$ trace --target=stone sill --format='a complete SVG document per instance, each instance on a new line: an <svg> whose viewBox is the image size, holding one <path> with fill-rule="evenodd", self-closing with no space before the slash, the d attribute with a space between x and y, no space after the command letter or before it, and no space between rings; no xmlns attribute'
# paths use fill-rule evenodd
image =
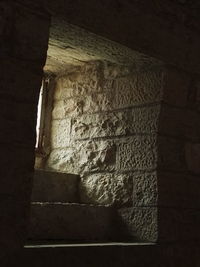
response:
<svg viewBox="0 0 200 267"><path fill-rule="evenodd" d="M46 248L56 248L75 247L97 247L114 246L152 246L157 244L158 243L148 242L115 242L97 243L64 243L58 242L60 243L53 242L48 244L33 242L35 243L30 244L26 244L24 247L25 249L29 249Z"/></svg>

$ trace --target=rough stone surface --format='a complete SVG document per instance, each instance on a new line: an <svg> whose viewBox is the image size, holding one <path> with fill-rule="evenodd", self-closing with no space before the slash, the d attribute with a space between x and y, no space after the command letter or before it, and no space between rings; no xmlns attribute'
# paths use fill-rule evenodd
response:
<svg viewBox="0 0 200 267"><path fill-rule="evenodd" d="M113 225L114 211L111 207L88 205L81 204L47 203L32 203L31 210L31 222L29 230L29 238L33 240L57 240L78 241L82 241L86 242L93 241L108 241L112 237L113 233Z"/></svg>
<svg viewBox="0 0 200 267"><path fill-rule="evenodd" d="M118 145L117 152L117 169L120 170L148 170L155 169L157 165L157 151L156 140L155 136L135 136L131 138L126 140L126 142L122 142Z"/></svg>
<svg viewBox="0 0 200 267"><path fill-rule="evenodd" d="M155 206L157 205L158 197L157 172L151 172L149 173L134 173L132 177L133 181L133 205L134 207L143 206Z"/></svg>
<svg viewBox="0 0 200 267"><path fill-rule="evenodd" d="M35 170L33 180L32 198L32 202L71 202L75 203L79 202L78 183L79 185L80 178L79 176L71 174L57 172L53 172L40 170Z"/></svg>
<svg viewBox="0 0 200 267"><path fill-rule="evenodd" d="M2 113L0 118L1 132L1 204L0 208L1 220L0 226L1 248L0 253L16 247L22 242L26 215L26 208L28 203L31 177L29 175L33 168L34 142L34 131L36 118L35 114L39 87L34 85L35 81L40 84L42 70L47 48L49 19L45 9L43 9L42 4L50 5L54 2L54 8L65 14L67 20L109 38L120 42L131 48L136 49L161 58L166 62L199 74L200 67L199 32L199 1L128 1L124 0L114 1L101 0L97 2L92 0L82 1L68 1L63 6L63 1L45 1L18 0L16 1L1 1L0 5L1 9L0 19L1 23L0 32L1 38L0 42L1 74L1 109ZM182 221L186 227L180 227L181 233L185 234L184 245L190 248L184 249L180 243L176 246L171 243L167 251L160 256L162 260L157 266L199 266L199 251L188 245L188 240L194 239L189 237L195 236L195 241L199 238L199 223L196 211L192 208L189 213L180 217L181 211L173 222L167 225L167 220L174 216L164 210L164 214L167 218L163 217L163 228L165 232L165 236L169 236L168 231L172 229L177 231ZM84 251L79 249L80 255L74 248L74 255L59 249L59 255L63 255L69 264L76 262L80 267L80 260L85 259L82 266L95 265L113 265L113 257L115 264L120 257L119 266L129 265L134 266L155 266L152 257L144 257L144 250L140 248L136 253L132 254L130 248L121 248L121 256L111 257L104 247L107 257L103 264L95 262L97 258L103 260L102 254L91 253L96 256L91 261L90 253L95 251L88 248ZM182 89L178 94L174 103L183 105L185 99L185 89L182 97ZM43 251L47 257L55 262L46 265L56 265L56 252ZM35 258L34 252L29 261L25 266L30 265ZM178 164L178 171L183 171L184 167ZM138 261L138 255L142 254L142 261ZM157 252L152 256L157 262ZM199 195L196 196L194 203L199 200ZM176 154L178 147L170 154ZM63 266L63 258L58 257L60 261ZM173 171L177 171L175 163ZM36 74L35 80L31 74ZM115 27L117 20L119 27ZM38 255L45 255L37 251ZM11 257L16 261L18 257ZM37 264L41 264L41 257ZM29 69L29 74L24 70ZM189 216L191 211L194 216ZM190 143L191 139L186 141ZM9 183L11 187L9 192ZM11 258L9 253L7 257Z"/></svg>
<svg viewBox="0 0 200 267"><path fill-rule="evenodd" d="M100 174L95 174L87 176L82 178L82 183L81 181L79 190L80 194L80 201L83 203L89 203L119 206L129 205L133 203L131 203L131 199L133 188L133 179L131 174L115 174L104 173Z"/></svg>
<svg viewBox="0 0 200 267"><path fill-rule="evenodd" d="M128 77L123 77L118 79L114 81L114 86L115 90L114 94L115 100L114 106L119 108L132 106L137 104L141 104L155 102L160 101L162 98L163 76L163 71L160 69L156 70L156 69L153 71L147 71L136 73Z"/></svg>
<svg viewBox="0 0 200 267"><path fill-rule="evenodd" d="M115 169L116 161L116 144L112 141L94 141L91 140L83 142L78 142L74 143L74 147L71 148L57 149L52 150L47 162L47 167L50 169L59 170L63 172L80 173L82 174L90 172L101 171L111 171Z"/></svg>
<svg viewBox="0 0 200 267"><path fill-rule="evenodd" d="M136 208L132 207L130 208L123 208L118 210L118 212L123 231L124 231L124 235L130 236L137 240L144 241L156 242L158 238L157 219L157 209L152 207L152 208L147 207L143 208Z"/></svg>
<svg viewBox="0 0 200 267"><path fill-rule="evenodd" d="M70 138L71 122L69 119L64 119L66 120L52 120L52 124L51 139L51 145L53 149L55 148L59 148L68 147L70 142Z"/></svg>
<svg viewBox="0 0 200 267"><path fill-rule="evenodd" d="M157 126L159 110L159 105L154 107L136 108L132 110L127 110L119 112L113 112L102 114L87 115L80 117L82 118L77 118L72 121L72 134L75 139L80 139L101 137L112 136L116 136L139 133L152 133L157 130Z"/></svg>

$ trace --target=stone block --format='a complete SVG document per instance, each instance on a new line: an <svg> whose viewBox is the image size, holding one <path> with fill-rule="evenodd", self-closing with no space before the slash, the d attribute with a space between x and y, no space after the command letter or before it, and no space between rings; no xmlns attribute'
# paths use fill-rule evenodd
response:
<svg viewBox="0 0 200 267"><path fill-rule="evenodd" d="M157 173L155 172L152 172L148 173L133 173L132 180L133 178L133 205L134 207L151 206L155 206L157 205L158 197Z"/></svg>
<svg viewBox="0 0 200 267"><path fill-rule="evenodd" d="M152 135L153 136L135 136L131 138L126 139L119 143L117 149L117 169L120 170L151 170L156 168L157 164L157 152L156 137Z"/></svg>
<svg viewBox="0 0 200 267"><path fill-rule="evenodd" d="M112 103L112 99L114 98L113 94L109 91L102 93L98 93L85 96L83 100L83 113L91 114L104 111L108 111L113 109Z"/></svg>
<svg viewBox="0 0 200 267"><path fill-rule="evenodd" d="M68 147L70 142L71 120L70 122L70 119L65 119L61 120L52 120L51 129L51 145L53 149L57 148L61 148Z"/></svg>
<svg viewBox="0 0 200 267"><path fill-rule="evenodd" d="M108 241L112 237L113 233L113 226L114 210L110 207L90 205L79 204L59 203L32 203L31 210L31 221L29 229L29 239L36 240L56 240L79 241L85 242L96 241Z"/></svg>
<svg viewBox="0 0 200 267"><path fill-rule="evenodd" d="M118 210L119 222L119 231L121 231L124 236L124 238L135 239L135 240L151 242L156 242L158 238L157 212L157 208L153 207L140 207L138 208L133 207L129 208L123 208ZM121 228L120 226L121 223Z"/></svg>
<svg viewBox="0 0 200 267"><path fill-rule="evenodd" d="M106 205L113 205L119 207L121 207L132 203L132 193L133 189L132 174L120 174L112 173L114 174L106 173L94 174L83 177L81 180L79 188L80 200L83 203L99 204Z"/></svg>
<svg viewBox="0 0 200 267"><path fill-rule="evenodd" d="M79 181L79 177L80 176L66 173L48 171L40 170L35 170L33 179L32 200L34 202L75 202L73 203L79 202L79 196L78 189Z"/></svg>
<svg viewBox="0 0 200 267"><path fill-rule="evenodd" d="M159 104L155 106L146 107L140 108L135 108L131 110L126 110L122 111L105 113L99 114L86 115L76 118L72 122L72 134L74 138L79 139L91 138L111 136L117 136L137 133L149 133L156 132L157 130L158 119L160 107Z"/></svg>
<svg viewBox="0 0 200 267"><path fill-rule="evenodd" d="M83 102L81 99L77 98L68 98L70 99L58 100L54 101L54 107L52 113L52 118L55 119L65 119L72 116L77 116L82 114L83 110Z"/></svg>
<svg viewBox="0 0 200 267"><path fill-rule="evenodd" d="M76 149L78 157L78 165L82 174L87 173L99 171L111 171L115 170L116 162L116 146L114 142L115 141L94 141L90 140L88 141L82 142L78 142L77 145Z"/></svg>
<svg viewBox="0 0 200 267"><path fill-rule="evenodd" d="M73 173L77 174L78 173L86 173L98 171L111 171L115 169L116 161L116 144L112 141L96 141L88 140L90 141L74 142L73 147L69 147L64 149L55 149L51 152L47 161L47 167L56 170L64 172Z"/></svg>
<svg viewBox="0 0 200 267"><path fill-rule="evenodd" d="M70 116L71 117L75 117L79 116L83 114L92 114L98 112L110 110L112 109L111 102L111 98L114 96L111 96L107 93L92 93L94 94L87 95L80 97L74 97L66 99L54 101L54 106L52 115L53 119L63 119Z"/></svg>
<svg viewBox="0 0 200 267"><path fill-rule="evenodd" d="M75 67L71 69L66 69L64 75L57 78L57 85L55 90L55 94L54 96L56 100L60 100L69 98L74 97L78 97L87 95L95 92L99 92L102 91L101 84L101 71L98 70L99 67L97 63L89 63L80 67L80 66Z"/></svg>
<svg viewBox="0 0 200 267"><path fill-rule="evenodd" d="M112 105L116 108L130 107L134 105L141 104L152 103L160 101L162 99L163 81L163 70L153 70L155 71L150 71L135 73L130 76L119 78L114 81L113 88L114 89L113 96L115 101Z"/></svg>
<svg viewBox="0 0 200 267"><path fill-rule="evenodd" d="M76 150L73 148L62 148L58 149L53 149L50 154L46 162L46 168L49 169L60 172L71 173L75 174L79 173L79 169L76 163L77 163L77 157Z"/></svg>

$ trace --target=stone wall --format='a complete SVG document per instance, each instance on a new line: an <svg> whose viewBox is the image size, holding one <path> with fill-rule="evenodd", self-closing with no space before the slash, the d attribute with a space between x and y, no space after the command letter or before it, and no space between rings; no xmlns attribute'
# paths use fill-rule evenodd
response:
<svg viewBox="0 0 200 267"><path fill-rule="evenodd" d="M51 143L52 149L46 163L46 169L78 174L82 175L79 188L80 202L85 203L112 205L119 208L137 207L139 202L142 207L151 207L157 205L157 178L156 174L157 160L157 143L158 121L162 96L162 90L164 73L162 67L158 65L153 65L137 71L130 67L120 66L99 61L93 61L80 66L67 69L57 77L52 118L52 124ZM156 221L156 214L152 220ZM142 237L149 239L146 235Z"/></svg>

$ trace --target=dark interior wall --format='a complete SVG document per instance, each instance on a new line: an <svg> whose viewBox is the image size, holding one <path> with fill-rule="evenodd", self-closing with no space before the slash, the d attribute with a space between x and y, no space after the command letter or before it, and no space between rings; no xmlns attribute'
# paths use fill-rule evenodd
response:
<svg viewBox="0 0 200 267"><path fill-rule="evenodd" d="M1 65L0 76L0 91L1 113L0 117L1 155L0 177L1 181L0 192L0 257L8 252L16 249L24 243L29 208L31 185L31 173L33 172L35 140L35 130L37 103L39 90L42 76L42 68L45 62L48 42L48 34L50 19L47 14L40 12L36 12L12 1L0 1L0 19L1 23L0 32L0 50Z"/></svg>
<svg viewBox="0 0 200 267"><path fill-rule="evenodd" d="M2 22L0 31L1 37L1 77L0 81L1 95L1 104L2 112L0 118L1 124L1 156L0 223L1 247L1 253L18 246L23 239L24 228L31 181L30 174L33 170L35 134L36 106L48 41L49 17L46 12L63 12L69 22L78 25L135 49L157 57L170 64L176 65L176 67L187 70L193 84L194 80L193 73L199 73L200 66L199 57L199 51L200 38L198 33L199 29L198 6L193 6L185 1L185 5L180 3L181 1L165 1L152 2L147 4L142 1L107 1L101 1L97 4L91 1L59 1L26 1L20 0L16 2L10 1L0 1L1 11L0 17ZM183 165L173 164L173 172L178 176L177 180L173 179L173 174L164 181L164 176L160 174L160 197L162 193L161 188L166 188L163 183L171 177L171 178L178 183L177 187L181 195L187 195L187 199L184 205L184 213L180 213L166 226L166 219L161 224L161 229L164 229L164 234L168 236L166 229L180 229L185 241L190 239L192 233L198 242L198 229L194 224L198 224L197 218L199 209L199 194L197 189L199 174L198 164L199 146L199 131L192 129L192 134L196 133L197 137L185 135L189 126L184 123L190 112L198 103L198 87L190 84L187 88L187 117L184 113L185 108L179 106L183 95L183 89L178 90L173 78L174 91L170 92L172 85L165 88L172 100L175 91L177 103L170 103L171 107L164 111L164 115L169 114L175 105L176 113L181 110L176 124L167 126L167 134L164 130L165 123L160 127L168 141L164 149L160 146L161 151L171 159L176 154L178 160L183 158ZM170 213L166 213L167 207L177 206L175 211L179 210L178 200L173 199L171 195L175 186L171 184L169 188L169 200L173 200L171 204L166 200L162 204L165 208L164 213L160 210L160 218L164 218L162 214L166 214L167 219L172 217ZM191 252L184 257L184 247L180 256L182 266L190 266L189 258L193 256ZM197 108L194 115L187 120L197 127L194 118L199 113ZM170 162L165 165L168 174L171 170ZM168 255L162 254L163 258L175 254L175 250ZM184 174L186 170L187 179L181 180ZM180 228L180 221L185 221L184 226ZM175 121L174 113L168 117ZM170 139L179 131L178 137ZM179 125L180 118L185 121ZM187 192L190 185L191 195ZM192 202L188 209L188 200ZM192 266L198 266L196 260ZM169 264L173 265L173 259ZM192 187L191 181L195 182ZM180 150L182 154L176 153ZM175 228L173 222L177 223ZM185 233L189 234L189 239Z"/></svg>

